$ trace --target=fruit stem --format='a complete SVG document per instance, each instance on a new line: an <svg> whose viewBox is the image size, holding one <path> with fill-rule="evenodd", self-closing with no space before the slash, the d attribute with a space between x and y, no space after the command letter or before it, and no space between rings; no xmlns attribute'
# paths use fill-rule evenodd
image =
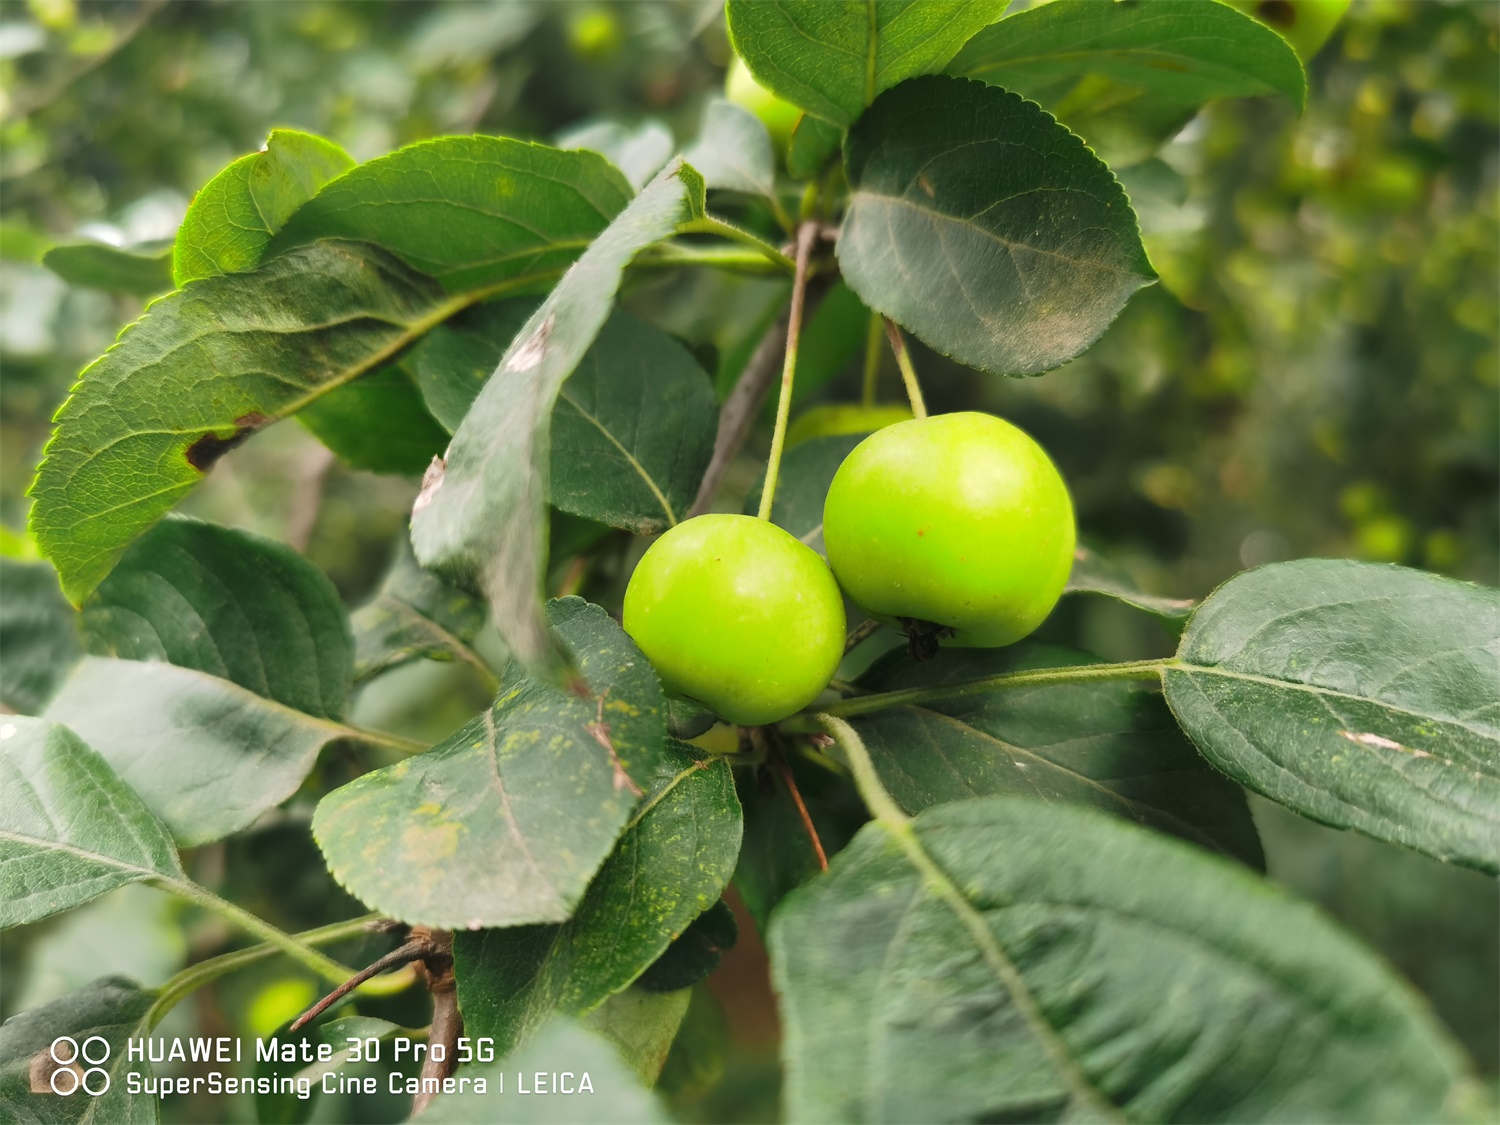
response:
<svg viewBox="0 0 1500 1125"><path fill-rule="evenodd" d="M877 313L871 313L868 322L865 348L861 402L866 408L875 405L880 362L880 343L882 318Z"/></svg>
<svg viewBox="0 0 1500 1125"><path fill-rule="evenodd" d="M706 215L683 223L677 228L680 233L716 234L749 247L787 271L791 271L795 268L793 260L770 243L749 231L711 215Z"/></svg>
<svg viewBox="0 0 1500 1125"><path fill-rule="evenodd" d="M928 413L904 337L896 324L888 318L884 318L885 330L900 371L913 414L918 419L926 418Z"/></svg>
<svg viewBox="0 0 1500 1125"><path fill-rule="evenodd" d="M852 697L830 704L822 709L826 714L848 717L904 706L916 705L934 701L956 699L1003 689L1053 683L1158 678L1162 670L1175 664L1174 657L1125 662L1033 669L1004 673L970 681L898 690Z"/></svg>
<svg viewBox="0 0 1500 1125"><path fill-rule="evenodd" d="M795 267L781 382L771 449L757 515L762 520L770 520L788 423L812 247L818 235L819 225L814 222L804 222L797 231Z"/></svg>

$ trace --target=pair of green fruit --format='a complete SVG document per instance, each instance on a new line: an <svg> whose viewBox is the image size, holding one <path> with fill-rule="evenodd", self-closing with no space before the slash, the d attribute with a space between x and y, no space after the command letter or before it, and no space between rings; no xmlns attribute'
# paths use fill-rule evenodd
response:
<svg viewBox="0 0 1500 1125"><path fill-rule="evenodd" d="M1044 450L1019 428L988 414L966 412L900 422L877 431L859 444L840 465L825 500L823 533L829 561L768 520L717 513L689 519L667 531L644 554L630 580L624 600L623 626L654 665L668 691L696 699L730 722L753 726L777 721L807 706L825 689L844 653L846 623L840 587L871 615L950 637L958 645L996 648L1032 633L1057 603L1070 572L1076 538L1068 488Z"/></svg>

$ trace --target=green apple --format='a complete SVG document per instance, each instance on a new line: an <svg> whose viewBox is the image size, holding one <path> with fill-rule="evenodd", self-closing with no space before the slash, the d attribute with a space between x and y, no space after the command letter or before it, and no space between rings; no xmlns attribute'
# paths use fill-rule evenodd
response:
<svg viewBox="0 0 1500 1125"><path fill-rule="evenodd" d="M985 413L963 412L898 423L870 435L851 452L835 474L825 501L823 532L830 565L848 596L873 615L951 630L956 644L985 647L1008 645L1032 632L1054 608L1070 573L1075 545L1074 515L1068 489L1050 458L1032 438L1010 423Z"/></svg>
<svg viewBox="0 0 1500 1125"><path fill-rule="evenodd" d="M792 103L781 98L759 84L743 61L737 56L730 67L726 81L726 96L728 100L753 113L766 127L778 152L784 152L796 123L802 115L802 110Z"/></svg>
<svg viewBox="0 0 1500 1125"><path fill-rule="evenodd" d="M1226 0L1231 6L1256 18L1282 35L1304 62L1312 58L1327 40L1350 5L1350 0Z"/></svg>
<svg viewBox="0 0 1500 1125"><path fill-rule="evenodd" d="M787 449L817 437L854 435L873 432L893 424L911 419L913 415L909 407L902 405L889 405L828 404L811 407L790 424L786 438Z"/></svg>
<svg viewBox="0 0 1500 1125"><path fill-rule="evenodd" d="M665 532L645 553L632 574L624 597L623 627L654 665L667 691L694 698L734 724L759 725L780 720L810 704L826 686L843 655L845 619L841 594L828 566L816 552L774 524L746 515L710 514L689 519Z"/></svg>

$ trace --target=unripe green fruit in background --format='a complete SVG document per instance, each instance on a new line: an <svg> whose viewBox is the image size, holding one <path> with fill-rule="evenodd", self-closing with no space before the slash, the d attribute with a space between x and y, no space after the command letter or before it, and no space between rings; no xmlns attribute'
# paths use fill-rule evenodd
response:
<svg viewBox="0 0 1500 1125"><path fill-rule="evenodd" d="M711 514L692 518L665 532L644 554L631 577L624 599L623 627L654 665L668 691L696 699L732 723L758 725L780 720L810 704L826 686L843 655L845 618L841 593L825 561L809 547L772 523L745 515Z"/></svg>
<svg viewBox="0 0 1500 1125"><path fill-rule="evenodd" d="M814 438L869 433L913 417L910 407L902 405L888 405L868 406L853 404L826 404L809 408L790 424L785 442L788 449Z"/></svg>
<svg viewBox="0 0 1500 1125"><path fill-rule="evenodd" d="M1075 546L1074 516L1068 489L1045 451L1021 429L991 415L966 411L899 423L870 435L849 454L834 476L825 503L823 533L830 564L848 596L872 614L888 618L908 618L954 630L956 644L985 647L1007 645L1033 632L1055 606L1069 577Z"/></svg>
<svg viewBox="0 0 1500 1125"><path fill-rule="evenodd" d="M753 113L766 127L778 152L784 152L794 127L802 114L802 110L759 84L743 61L736 56L730 67L726 80L726 96L728 100Z"/></svg>

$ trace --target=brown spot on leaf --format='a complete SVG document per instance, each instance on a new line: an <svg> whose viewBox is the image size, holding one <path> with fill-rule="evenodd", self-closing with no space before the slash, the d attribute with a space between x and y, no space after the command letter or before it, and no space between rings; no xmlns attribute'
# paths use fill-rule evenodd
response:
<svg viewBox="0 0 1500 1125"><path fill-rule="evenodd" d="M268 416L259 412L250 412L235 418L235 429L229 436L221 437L211 432L204 434L188 446L185 452L186 459L190 465L205 474L219 458L242 443L257 431L272 421Z"/></svg>
<svg viewBox="0 0 1500 1125"><path fill-rule="evenodd" d="M417 513L430 504L443 482L446 464L442 457L434 456L424 473L419 492L413 504L413 514Z"/></svg>

